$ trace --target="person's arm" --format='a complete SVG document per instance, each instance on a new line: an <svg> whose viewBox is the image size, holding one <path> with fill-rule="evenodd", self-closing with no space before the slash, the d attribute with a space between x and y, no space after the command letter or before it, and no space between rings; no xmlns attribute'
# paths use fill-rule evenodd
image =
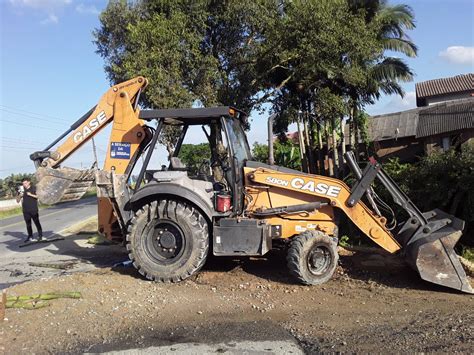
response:
<svg viewBox="0 0 474 355"><path fill-rule="evenodd" d="M22 199L22 195L20 194L19 193L16 197L16 202L19 203L20 203L20 202Z"/></svg>
<svg viewBox="0 0 474 355"><path fill-rule="evenodd" d="M34 187L32 187L28 193L27 191L27 195L36 199L38 199L37 195L36 194L36 188Z"/></svg>

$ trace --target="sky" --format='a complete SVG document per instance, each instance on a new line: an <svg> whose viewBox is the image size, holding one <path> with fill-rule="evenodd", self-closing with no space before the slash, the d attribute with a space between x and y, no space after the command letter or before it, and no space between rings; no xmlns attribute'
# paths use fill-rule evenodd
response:
<svg viewBox="0 0 474 355"><path fill-rule="evenodd" d="M0 0L0 178L16 173L33 172L35 168L29 158L30 153L44 148L94 105L110 86L103 68L103 59L96 53L92 33L99 25L99 13L107 6L107 1L101 0ZM399 1L391 0L390 4L403 3L413 7L416 19L416 29L408 33L419 48L418 58L404 58L415 73L415 81L402 84L406 94L404 98L392 96L384 96L374 105L366 107L366 111L373 115L406 110L415 107L415 82L474 72L474 0L414 0ZM253 113L251 117L251 127L248 137L249 143L266 142L266 116ZM64 165L78 168L90 166L93 161L92 145L87 144L67 160ZM99 163L104 161L108 131L103 131L96 140ZM193 131L189 142L199 141L198 131Z"/></svg>

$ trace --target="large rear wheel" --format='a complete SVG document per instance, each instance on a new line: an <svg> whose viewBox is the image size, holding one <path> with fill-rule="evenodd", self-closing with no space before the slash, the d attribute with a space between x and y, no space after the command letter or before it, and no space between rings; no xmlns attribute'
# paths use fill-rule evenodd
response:
<svg viewBox="0 0 474 355"><path fill-rule="evenodd" d="M127 237L127 247L130 259L139 272L148 279L160 282L178 282L192 276L204 265L209 249L209 236L207 222L200 212L191 205L184 202L171 200L159 200L143 206L134 216L129 227Z"/></svg>
<svg viewBox="0 0 474 355"><path fill-rule="evenodd" d="M291 274L304 284L311 285L317 285L328 281L334 273L337 266L338 259L337 246L337 239L330 237L319 231L306 231L294 237L291 242L287 256L287 263Z"/></svg>

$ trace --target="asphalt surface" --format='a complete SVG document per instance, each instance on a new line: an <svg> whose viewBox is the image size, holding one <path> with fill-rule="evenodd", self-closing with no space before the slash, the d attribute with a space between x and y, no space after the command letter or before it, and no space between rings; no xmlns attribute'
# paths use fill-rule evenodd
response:
<svg viewBox="0 0 474 355"><path fill-rule="evenodd" d="M26 226L22 215L0 220L0 289L13 284L58 273L58 269L32 268L29 263L67 261L75 261L79 258L77 246L74 240L57 240L52 242L40 243L25 246L24 241L26 237ZM97 200L94 196L77 201L64 203L40 210L40 220L43 230L43 237L48 240L63 238L62 231L73 225L92 217L97 214ZM36 237L36 229L33 222L34 237Z"/></svg>

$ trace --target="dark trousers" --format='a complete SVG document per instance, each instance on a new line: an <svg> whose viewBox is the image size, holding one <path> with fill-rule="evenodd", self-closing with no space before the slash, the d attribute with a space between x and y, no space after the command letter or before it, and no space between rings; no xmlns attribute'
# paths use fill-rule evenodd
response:
<svg viewBox="0 0 474 355"><path fill-rule="evenodd" d="M39 216L38 211L31 212L27 211L23 211L23 213L26 224L29 239L30 238L34 235L33 234L31 220L33 220L35 224L37 230L40 237L42 236L42 228L39 220Z"/></svg>

